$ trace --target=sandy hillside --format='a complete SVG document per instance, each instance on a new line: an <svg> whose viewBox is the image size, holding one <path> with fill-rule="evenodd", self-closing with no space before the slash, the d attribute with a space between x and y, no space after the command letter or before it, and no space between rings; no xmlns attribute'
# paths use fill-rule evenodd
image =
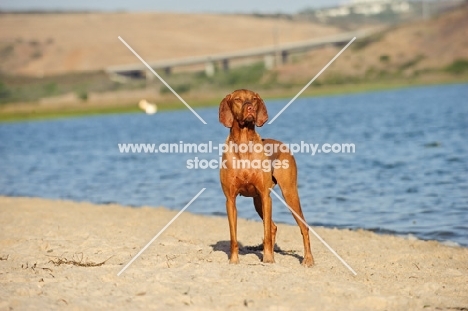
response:
<svg viewBox="0 0 468 311"><path fill-rule="evenodd" d="M428 20L422 20L392 28L383 33L375 42L365 45L357 41L351 45L349 49L344 52L327 71L325 75L338 75L343 77L350 76L361 76L370 75L378 78L390 74L401 72L405 75L411 75L418 71L425 71L444 68L456 60L461 59L468 60L468 3L459 8ZM320 70L328 61L334 57L341 47L330 47L310 52L300 62L287 64L279 69L281 79L285 81L302 81ZM346 79L342 82L351 82Z"/></svg>
<svg viewBox="0 0 468 311"><path fill-rule="evenodd" d="M246 16L198 14L142 13L92 13L88 14L0 14L0 70L15 74L22 74L38 76L74 71L103 69L108 66L139 62L116 37L121 36L146 60L152 61L189 56L203 55L264 46L274 45L273 32L277 29L280 43L298 41L338 33L338 29L307 23Z"/></svg>
<svg viewBox="0 0 468 311"><path fill-rule="evenodd" d="M261 264L262 251L257 245L261 242L262 226L259 222L239 220L240 265L228 265L229 241L227 218L207 217L184 213L119 277L118 273L156 233L168 223L176 213L162 208L128 208L115 205L98 206L87 203L78 203L30 198L0 198L0 310L53 310L65 308L75 310L147 310L151 309L178 310L182 308L193 310L464 310L468 307L468 248L448 247L432 241L406 240L398 237L378 235L369 232L316 228L317 232L358 272L355 277L315 238L311 236L312 248L316 263L311 269L300 266L302 255L302 240L297 226L279 225L274 264ZM89 265L104 263L94 267Z"/></svg>

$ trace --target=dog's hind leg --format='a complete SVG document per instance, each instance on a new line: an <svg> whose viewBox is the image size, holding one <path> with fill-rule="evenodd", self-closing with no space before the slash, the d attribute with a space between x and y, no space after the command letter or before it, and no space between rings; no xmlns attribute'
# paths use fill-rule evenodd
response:
<svg viewBox="0 0 468 311"><path fill-rule="evenodd" d="M297 188L297 173L294 158L290 157L289 161L290 167L287 169L275 170L275 177L281 190L286 203L294 211L293 216L299 227L303 238L304 250L304 258L302 262L303 265L309 267L314 264L314 259L312 255L310 244L309 233L308 227L302 222L305 221L301 206Z"/></svg>

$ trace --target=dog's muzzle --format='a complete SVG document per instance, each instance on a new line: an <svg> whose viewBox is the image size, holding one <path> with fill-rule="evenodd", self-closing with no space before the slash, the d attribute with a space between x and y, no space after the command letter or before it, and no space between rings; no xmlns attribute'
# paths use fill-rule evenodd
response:
<svg viewBox="0 0 468 311"><path fill-rule="evenodd" d="M243 108L244 121L247 122L251 122L255 121L256 117L256 110L253 105L249 102L245 102L243 106L244 110Z"/></svg>

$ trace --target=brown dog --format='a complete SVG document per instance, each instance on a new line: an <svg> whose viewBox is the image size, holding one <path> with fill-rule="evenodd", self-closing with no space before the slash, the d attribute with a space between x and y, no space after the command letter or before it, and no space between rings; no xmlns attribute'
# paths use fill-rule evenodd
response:
<svg viewBox="0 0 468 311"><path fill-rule="evenodd" d="M229 222L231 245L230 263L239 264L237 236L237 220L236 197L240 195L253 198L255 209L263 221L264 229L264 250L263 263L274 263L273 250L277 228L272 219L272 203L269 190L278 183L286 203L304 220L297 189L297 170L294 157L282 148L277 148L283 143L270 139L263 139L255 132L255 126L261 127L268 119L268 115L264 102L257 93L244 89L233 92L225 97L220 104L219 113L219 121L231 130L226 142L226 147L222 157L225 167L221 166L220 173L220 180L226 199L226 206ZM303 236L304 250L304 257L302 264L306 266L312 266L314 262L310 247L308 228L293 214ZM267 146L274 147L272 152L265 152ZM259 149L258 145L265 147L264 151ZM244 148L250 145L248 149Z"/></svg>

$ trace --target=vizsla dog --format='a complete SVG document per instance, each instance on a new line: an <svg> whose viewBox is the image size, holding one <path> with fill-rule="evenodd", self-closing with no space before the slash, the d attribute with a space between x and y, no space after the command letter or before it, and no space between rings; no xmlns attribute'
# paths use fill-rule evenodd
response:
<svg viewBox="0 0 468 311"><path fill-rule="evenodd" d="M230 129L222 159L225 166L220 168L220 180L225 197L230 231L230 263L235 264L239 263L237 235L237 220L236 197L240 195L253 198L255 209L263 221L264 229L264 246L263 263L274 263L274 256L273 251L277 227L272 220L272 201L270 195L270 189L278 183L286 203L304 220L297 189L297 170L294 157L282 148L275 148L274 152L266 152L255 147L268 145L277 147L283 144L279 141L268 139L262 139L256 131L255 126L261 127L268 119L268 115L264 102L257 93L244 89L233 91L225 97L220 104L219 113L219 120L222 124ZM305 266L312 266L314 262L310 247L308 228L293 214L303 236L304 256L302 263ZM248 150L241 148L244 143L244 147L251 146Z"/></svg>

